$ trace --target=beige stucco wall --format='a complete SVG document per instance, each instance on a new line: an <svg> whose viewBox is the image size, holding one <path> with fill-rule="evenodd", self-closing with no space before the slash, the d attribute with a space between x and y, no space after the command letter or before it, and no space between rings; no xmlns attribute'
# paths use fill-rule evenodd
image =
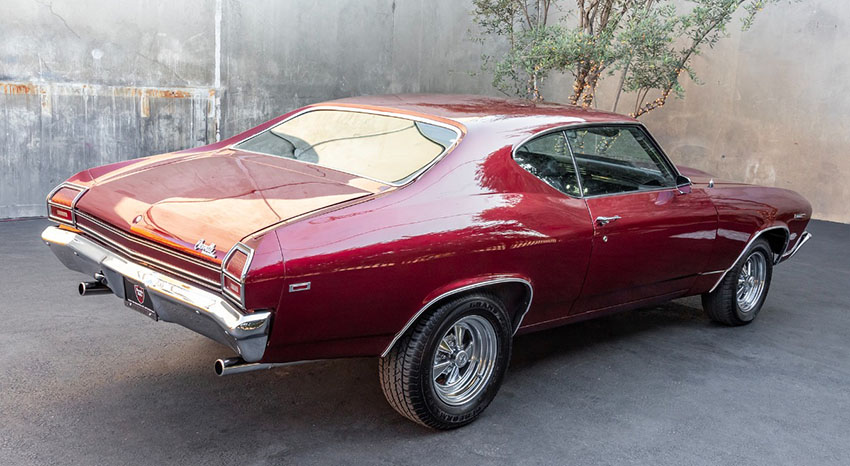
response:
<svg viewBox="0 0 850 466"><path fill-rule="evenodd" d="M641 118L676 162L707 171L721 178L793 189L808 198L813 205L813 218L850 223L850 27L850 0L804 0L798 3L773 5L760 13L752 29L742 33L736 24L730 28L731 36L695 59L694 66L703 85L685 82L686 96L681 100L672 100L664 107ZM555 77L549 84L547 96L550 100L565 101L572 82L568 79ZM610 111L613 93L607 86L600 91L598 107ZM627 113L634 105L634 96L626 96L618 111ZM608 86L618 78L609 77Z"/></svg>

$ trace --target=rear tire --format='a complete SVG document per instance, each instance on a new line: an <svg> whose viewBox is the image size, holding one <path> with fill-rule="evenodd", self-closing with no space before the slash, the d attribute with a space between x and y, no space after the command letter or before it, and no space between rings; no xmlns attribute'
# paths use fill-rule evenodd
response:
<svg viewBox="0 0 850 466"><path fill-rule="evenodd" d="M456 428L474 421L493 400L501 384L508 366L512 347L512 328L503 304L497 297L482 292L456 298L441 305L419 321L407 334L398 341L387 356L380 359L379 366L380 382L387 401L398 412L409 419L422 425L440 430Z"/></svg>
<svg viewBox="0 0 850 466"><path fill-rule="evenodd" d="M737 264L729 270L713 292L702 294L702 300L703 308L711 320L731 326L739 326L748 324L754 320L764 304L772 277L773 260L774 256L767 241L762 238L753 243Z"/></svg>

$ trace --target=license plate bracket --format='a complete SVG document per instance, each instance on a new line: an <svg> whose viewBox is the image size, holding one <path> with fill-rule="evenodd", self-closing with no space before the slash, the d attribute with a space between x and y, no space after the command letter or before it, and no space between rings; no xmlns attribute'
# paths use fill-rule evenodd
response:
<svg viewBox="0 0 850 466"><path fill-rule="evenodd" d="M158 322L158 315L155 311L149 292L144 285L125 278L124 281L124 288L126 297L124 302L126 306Z"/></svg>

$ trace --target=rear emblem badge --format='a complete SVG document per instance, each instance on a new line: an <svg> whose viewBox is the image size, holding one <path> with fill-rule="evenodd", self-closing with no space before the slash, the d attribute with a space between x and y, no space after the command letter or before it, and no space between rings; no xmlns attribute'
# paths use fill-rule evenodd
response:
<svg viewBox="0 0 850 466"><path fill-rule="evenodd" d="M134 289L137 301L140 303L138 304L143 304L145 299L145 289L138 285L134 285Z"/></svg>
<svg viewBox="0 0 850 466"><path fill-rule="evenodd" d="M197 251L201 252L201 253L210 257L215 258L216 245L213 243L206 245L203 238L195 242L194 249Z"/></svg>

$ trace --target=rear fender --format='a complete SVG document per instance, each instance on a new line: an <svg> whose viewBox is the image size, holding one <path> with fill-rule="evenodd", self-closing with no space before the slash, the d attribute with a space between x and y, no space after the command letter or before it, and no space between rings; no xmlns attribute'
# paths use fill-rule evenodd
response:
<svg viewBox="0 0 850 466"><path fill-rule="evenodd" d="M520 275L500 275L471 278L455 281L433 291L423 299L421 308L410 318L402 329L396 333L393 339L381 354L382 358L386 356L402 336L410 330L417 321L425 315L428 311L447 299L458 296L464 293L474 291L494 291L498 294L506 293L504 285L517 284L523 286L524 292L512 309L508 309L512 323L514 334L518 330L524 317L530 308L533 297L533 288L531 283L527 278Z"/></svg>

